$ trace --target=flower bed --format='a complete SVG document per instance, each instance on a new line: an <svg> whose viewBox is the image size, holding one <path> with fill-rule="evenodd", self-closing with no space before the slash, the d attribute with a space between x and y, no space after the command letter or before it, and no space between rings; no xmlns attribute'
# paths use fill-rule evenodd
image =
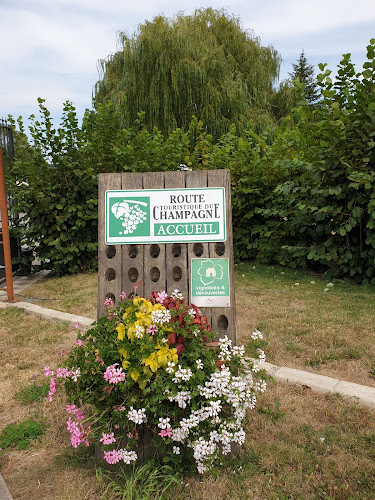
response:
<svg viewBox="0 0 375 500"><path fill-rule="evenodd" d="M177 290L170 296L163 292L154 292L148 300L136 296L128 298L122 293L122 302L116 307L107 298L105 315L87 330L80 331L70 353L55 374L46 366L45 374L51 378L49 397L50 401L58 386L64 387L69 402L67 426L73 447L94 443L102 448L104 458L110 465L123 461L128 464L138 459L141 437L146 429L152 439L152 447L167 461L185 464L195 460L198 472L202 473L211 467L220 454L229 454L232 443L244 444L245 434L242 424L247 409L253 409L256 403L256 393L265 391L265 381L254 381L254 375L259 370L257 365L246 365L243 360L245 347L234 346L226 336L218 341L216 350L205 345L217 335L210 330L206 319L195 306L186 304L182 295ZM253 340L261 338L260 332L254 331ZM259 362L264 359L264 353L260 352Z"/></svg>

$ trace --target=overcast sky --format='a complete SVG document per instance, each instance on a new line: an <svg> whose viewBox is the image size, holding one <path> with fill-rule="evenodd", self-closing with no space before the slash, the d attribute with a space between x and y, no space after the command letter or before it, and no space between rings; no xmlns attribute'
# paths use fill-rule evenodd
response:
<svg viewBox="0 0 375 500"><path fill-rule="evenodd" d="M90 108L93 87L98 78L97 61L117 50L117 31L126 31L129 35L133 34L137 26L159 14L171 17L178 11L189 13L200 7L226 8L228 12L241 18L245 29L250 29L260 38L262 45L273 45L283 59L280 76L281 80L286 79L303 48L309 63L317 69L317 63L326 62L329 68L334 71L343 53L350 53L358 71L366 58L366 46L371 38L375 37L375 0L317 0L313 2L302 0L228 0L224 2L211 1L169 0L0 0L0 118L11 114L15 117L22 115L25 121L31 113L38 113L37 97L43 97L55 120L59 121L63 102L69 99L75 105L81 118L85 108Z"/></svg>

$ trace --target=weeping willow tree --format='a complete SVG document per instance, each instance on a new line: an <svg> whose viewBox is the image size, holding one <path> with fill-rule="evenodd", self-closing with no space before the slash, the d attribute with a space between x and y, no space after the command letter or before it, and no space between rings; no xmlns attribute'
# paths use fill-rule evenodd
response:
<svg viewBox="0 0 375 500"><path fill-rule="evenodd" d="M94 89L94 103L102 103L111 100L116 108L122 110L124 127L132 125L141 111L145 111L145 123L147 127L157 126L163 133L168 134L177 127L187 128L193 115L202 120L207 131L217 138L228 130L232 122L240 133L250 119L263 128L274 121L272 99L275 93L274 86L279 74L280 58L275 48L261 46L260 41L252 32L243 29L239 18L229 15L226 10L197 9L192 15L177 14L172 20L161 15L140 25L131 37L122 31L119 36L120 51L99 62L100 78Z"/></svg>

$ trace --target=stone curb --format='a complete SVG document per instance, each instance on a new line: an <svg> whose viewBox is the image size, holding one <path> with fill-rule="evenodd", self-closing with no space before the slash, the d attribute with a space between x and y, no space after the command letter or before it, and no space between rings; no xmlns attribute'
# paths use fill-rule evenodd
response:
<svg viewBox="0 0 375 500"><path fill-rule="evenodd" d="M0 500L12 500L12 496L11 496L9 491L4 480L0 473Z"/></svg>
<svg viewBox="0 0 375 500"><path fill-rule="evenodd" d="M345 398L354 400L361 404L375 408L375 388L341 380L322 375L291 368L283 367L279 367L266 362L260 365L265 371L277 381L300 386L306 389L311 389L312 391L324 394L339 394Z"/></svg>
<svg viewBox="0 0 375 500"><path fill-rule="evenodd" d="M27 302L18 302L12 303L4 302L0 302L0 309L5 309L15 307L23 309L29 313L44 319L57 321L61 322L66 323L73 326L78 322L82 326L87 327L92 324L96 320L85 317L51 309L44 308L35 304Z"/></svg>

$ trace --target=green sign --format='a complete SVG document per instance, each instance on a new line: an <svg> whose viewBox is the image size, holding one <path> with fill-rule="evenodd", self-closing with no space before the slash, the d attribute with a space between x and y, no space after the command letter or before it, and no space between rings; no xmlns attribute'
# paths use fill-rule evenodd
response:
<svg viewBox="0 0 375 500"><path fill-rule="evenodd" d="M225 188L197 188L195 189L179 189L115 191L106 191L105 210L105 242L112 245L121 244L169 243L226 241L225 212Z"/></svg>
<svg viewBox="0 0 375 500"><path fill-rule="evenodd" d="M199 307L230 307L229 258L209 258L201 259L197 258L191 260L191 302Z"/></svg>

